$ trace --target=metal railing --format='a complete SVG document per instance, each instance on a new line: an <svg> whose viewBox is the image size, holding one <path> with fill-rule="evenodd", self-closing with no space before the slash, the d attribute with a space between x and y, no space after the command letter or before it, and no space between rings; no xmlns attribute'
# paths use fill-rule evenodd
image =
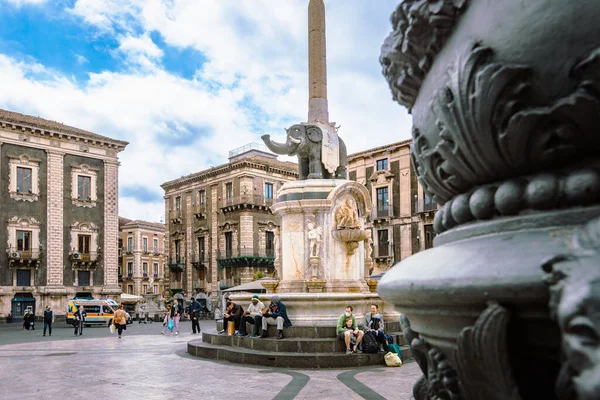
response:
<svg viewBox="0 0 600 400"><path fill-rule="evenodd" d="M390 244L386 244L382 245L374 246L373 251L373 256L376 258L393 257L394 253L393 250L393 246Z"/></svg>
<svg viewBox="0 0 600 400"><path fill-rule="evenodd" d="M185 256L174 256L176 257L171 257L169 260L169 264L185 264Z"/></svg>
<svg viewBox="0 0 600 400"><path fill-rule="evenodd" d="M175 281L171 281L170 284L170 288L173 289L182 289L183 287L182 283L180 282Z"/></svg>
<svg viewBox="0 0 600 400"><path fill-rule="evenodd" d="M96 252L81 253L79 252L72 252L70 255L70 259L73 261L80 261L84 262L97 261L98 253Z"/></svg>
<svg viewBox="0 0 600 400"><path fill-rule="evenodd" d="M169 213L169 219L172 220L178 219L182 219L182 210L171 210Z"/></svg>
<svg viewBox="0 0 600 400"><path fill-rule="evenodd" d="M146 278L144 279L148 278L148 273L144 273L142 274L143 278Z"/></svg>
<svg viewBox="0 0 600 400"><path fill-rule="evenodd" d="M192 288L195 289L206 289L206 282L202 280L197 280L192 282Z"/></svg>
<svg viewBox="0 0 600 400"><path fill-rule="evenodd" d="M206 204L196 204L193 206L193 210L194 214L202 214L206 213Z"/></svg>
<svg viewBox="0 0 600 400"><path fill-rule="evenodd" d="M274 199L263 196L257 195L240 195L220 200L219 205L220 208L223 208L238 205L246 204L250 205L269 206L273 205Z"/></svg>
<svg viewBox="0 0 600 400"><path fill-rule="evenodd" d="M372 218L384 218L391 217L393 214L393 209L392 207L388 207L386 208L374 208L372 212Z"/></svg>
<svg viewBox="0 0 600 400"><path fill-rule="evenodd" d="M205 264L209 262L209 256L207 252L202 252L204 253L196 254L192 254L192 262L195 263L200 263Z"/></svg>
<svg viewBox="0 0 600 400"><path fill-rule="evenodd" d="M265 145L260 144L255 142L251 142L251 143L245 145L237 148L233 150L229 151L229 158L232 158L240 154L247 152L251 150L259 150L265 152L269 152Z"/></svg>
<svg viewBox="0 0 600 400"><path fill-rule="evenodd" d="M14 247L10 247L7 251L9 259L13 260L17 260L21 259L26 260L35 260L39 259L42 253L39 249L21 250Z"/></svg>
<svg viewBox="0 0 600 400"><path fill-rule="evenodd" d="M416 200L415 207L416 213L420 213L436 211L438 207L437 203L432 202L426 203L422 200L418 200L417 202Z"/></svg>
<svg viewBox="0 0 600 400"><path fill-rule="evenodd" d="M218 259L228 259L242 257L260 257L273 258L275 257L275 253L274 249L258 249L243 248L239 249L221 250L218 253Z"/></svg>

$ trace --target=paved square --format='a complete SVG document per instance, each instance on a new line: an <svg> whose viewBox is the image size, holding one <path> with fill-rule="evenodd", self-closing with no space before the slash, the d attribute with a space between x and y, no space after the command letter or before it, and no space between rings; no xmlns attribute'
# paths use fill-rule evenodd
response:
<svg viewBox="0 0 600 400"><path fill-rule="evenodd" d="M120 340L105 327L84 328L83 336L73 336L73 330L64 323L56 323L51 337L42 337L42 324L36 323L35 331L23 331L19 322L0 326L0 375L10 382L10 399L41 399L45 398L92 399L244 399L410 399L412 385L421 373L416 363L412 362L398 368L376 367L341 370L285 370L209 361L190 356L186 352L186 342L199 336L190 334L191 326L187 321L182 323L181 335L172 337L160 335L161 323L129 325ZM214 321L202 321L202 329L214 330Z"/></svg>

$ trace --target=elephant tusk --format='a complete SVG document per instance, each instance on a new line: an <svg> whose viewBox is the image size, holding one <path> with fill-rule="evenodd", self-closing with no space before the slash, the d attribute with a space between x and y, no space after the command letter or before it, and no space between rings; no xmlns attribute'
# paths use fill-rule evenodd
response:
<svg viewBox="0 0 600 400"><path fill-rule="evenodd" d="M294 137L288 136L288 140L293 143L296 144L300 144L301 142L301 140L293 138Z"/></svg>

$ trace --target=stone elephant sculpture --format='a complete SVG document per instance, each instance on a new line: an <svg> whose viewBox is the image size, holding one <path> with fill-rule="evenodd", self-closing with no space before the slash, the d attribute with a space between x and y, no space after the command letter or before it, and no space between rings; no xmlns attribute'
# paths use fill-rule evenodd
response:
<svg viewBox="0 0 600 400"><path fill-rule="evenodd" d="M323 131L318 126L314 125L296 124L286 130L287 138L285 143L281 143L275 142L270 139L270 135L263 135L261 138L269 149L276 154L294 156L298 156L299 172L298 180L313 179L347 179L347 174L346 168L347 162L347 152L345 144L342 139L338 137L339 141L339 165L334 173L330 173L325 167L322 162L322 149Z"/></svg>

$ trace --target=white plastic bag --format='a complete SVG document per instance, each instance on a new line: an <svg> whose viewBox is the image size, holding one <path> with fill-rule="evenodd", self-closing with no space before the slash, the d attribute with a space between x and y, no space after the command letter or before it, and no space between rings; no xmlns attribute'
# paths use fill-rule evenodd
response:
<svg viewBox="0 0 600 400"><path fill-rule="evenodd" d="M113 334L114 334L116 330L116 328L114 324L110 324L109 329L112 335Z"/></svg>
<svg viewBox="0 0 600 400"><path fill-rule="evenodd" d="M397 353L389 352L385 354L384 358L385 362L388 367L398 367L402 365L402 362Z"/></svg>

